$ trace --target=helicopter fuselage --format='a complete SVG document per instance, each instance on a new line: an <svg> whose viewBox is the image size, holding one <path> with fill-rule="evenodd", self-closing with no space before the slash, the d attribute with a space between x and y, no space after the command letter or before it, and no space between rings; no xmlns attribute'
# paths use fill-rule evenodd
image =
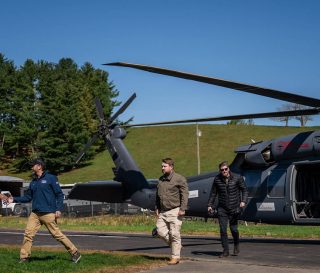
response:
<svg viewBox="0 0 320 273"><path fill-rule="evenodd" d="M244 177L248 190L248 201L240 218L246 221L279 224L299 224L320 225L320 131L311 131L242 146L235 149L237 154L230 167L231 171ZM154 210L157 181L156 179L146 180L127 150L122 140L125 136L125 129L116 126L109 136L105 137L106 146L116 166L115 171L115 179L111 181L103 181L78 184L71 190L69 198L108 202L128 202L146 209ZM210 217L207 213L207 206L214 178L219 173L213 172L187 178L189 187L189 198L187 216L204 217Z"/></svg>

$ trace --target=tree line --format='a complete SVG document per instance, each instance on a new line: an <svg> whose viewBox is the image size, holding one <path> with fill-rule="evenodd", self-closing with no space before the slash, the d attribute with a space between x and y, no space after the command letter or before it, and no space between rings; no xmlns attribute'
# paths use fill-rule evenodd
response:
<svg viewBox="0 0 320 273"><path fill-rule="evenodd" d="M308 121L312 121L312 116L302 115L301 116L297 116L289 117L288 116L272 118L273 120L281 122L284 122L286 127L288 127L289 123L289 120L294 119L299 121L301 127L305 127ZM282 111L301 110L309 108L307 107L299 104L293 103L287 103L283 105L281 107L277 108L278 111Z"/></svg>
<svg viewBox="0 0 320 273"><path fill-rule="evenodd" d="M51 171L58 173L70 170L73 166L75 157L83 147L87 140L97 129L98 122L94 102L95 96L99 97L103 105L106 117L110 117L113 107L119 104L116 100L118 92L112 82L108 82L108 73L100 69L94 68L90 63L86 63L80 67L70 58L61 58L58 63L54 63L42 60L36 62L30 59L26 60L22 66L16 67L13 61L8 59L0 52L0 154L2 166L6 164L13 164L17 171L29 168L28 163L32 158L41 157L45 159L48 167Z"/></svg>
<svg viewBox="0 0 320 273"><path fill-rule="evenodd" d="M294 119L299 121L300 125L300 127L304 127L306 126L308 121L312 121L312 117L307 115L302 115L298 116L292 116L274 117L270 118L271 120L280 122L284 122L286 127L290 126L289 125L289 120L290 120ZM308 109L308 107L299 104L293 103L287 103L277 108L277 111L288 111L299 110ZM254 123L253 119L243 120L245 119L241 119L239 120L231 120L226 123L229 125L254 125Z"/></svg>

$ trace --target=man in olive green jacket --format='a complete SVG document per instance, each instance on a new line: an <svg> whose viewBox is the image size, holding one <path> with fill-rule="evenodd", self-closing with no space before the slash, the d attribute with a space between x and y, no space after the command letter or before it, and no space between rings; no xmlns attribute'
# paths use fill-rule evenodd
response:
<svg viewBox="0 0 320 273"><path fill-rule="evenodd" d="M180 260L181 244L181 240L180 231L182 223L182 216L185 215L185 210L187 209L188 197L189 194L188 189L187 179L174 171L174 161L170 158L166 158L162 160L162 170L163 176L159 177L159 182L157 188L155 213L156 211L157 218L157 224L156 222L158 236L164 240L171 248L171 260L167 263L170 265L178 264Z"/></svg>

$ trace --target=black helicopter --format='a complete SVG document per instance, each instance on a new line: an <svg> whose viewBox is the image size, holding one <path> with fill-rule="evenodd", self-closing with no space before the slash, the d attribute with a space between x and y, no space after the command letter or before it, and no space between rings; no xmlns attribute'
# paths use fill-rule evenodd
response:
<svg viewBox="0 0 320 273"><path fill-rule="evenodd" d="M244 176L249 192L248 202L242 214L242 219L246 221L276 224L293 224L320 225L320 131L309 131L265 141L253 143L239 147L235 151L236 155L230 166L231 171ZM150 210L154 210L157 180L147 180L140 170L123 143L126 133L124 126L120 127L114 120L129 106L136 96L134 93L123 106L106 122L100 100L96 97L95 102L100 121L99 130L99 135L95 135L87 144L83 152L78 155L77 162L81 159L85 152L99 136L103 138L107 149L115 165L114 172L114 181L96 181L76 184L69 194L69 198L115 203L127 202ZM198 122L276 117L310 115L320 114L320 100L291 93L270 89L209 77L143 65L123 63L112 63L107 65L128 67L206 83L291 102L311 107L302 110L282 111L207 118L138 124L133 124L128 126L139 126L173 124ZM207 204L213 181L218 172L214 172L187 177L189 188L189 203L186 215L190 216L207 217Z"/></svg>

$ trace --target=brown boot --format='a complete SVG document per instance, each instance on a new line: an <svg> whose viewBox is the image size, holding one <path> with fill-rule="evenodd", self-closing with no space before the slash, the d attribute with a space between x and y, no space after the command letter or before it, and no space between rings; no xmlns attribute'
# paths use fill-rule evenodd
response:
<svg viewBox="0 0 320 273"><path fill-rule="evenodd" d="M179 263L180 261L180 259L176 258L171 258L169 262L166 264L171 265L175 265Z"/></svg>

